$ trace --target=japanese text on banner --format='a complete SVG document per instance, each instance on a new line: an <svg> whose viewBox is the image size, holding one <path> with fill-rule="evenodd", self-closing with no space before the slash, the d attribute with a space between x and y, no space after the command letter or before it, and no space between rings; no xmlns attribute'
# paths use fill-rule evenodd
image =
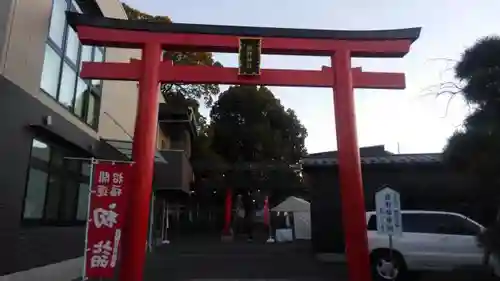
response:
<svg viewBox="0 0 500 281"><path fill-rule="evenodd" d="M130 181L131 173L131 164L127 163L113 163L106 162L96 164L91 189L90 204L88 218L86 253L86 277L93 278L112 278L118 257L118 253L122 228L125 214L127 189Z"/></svg>

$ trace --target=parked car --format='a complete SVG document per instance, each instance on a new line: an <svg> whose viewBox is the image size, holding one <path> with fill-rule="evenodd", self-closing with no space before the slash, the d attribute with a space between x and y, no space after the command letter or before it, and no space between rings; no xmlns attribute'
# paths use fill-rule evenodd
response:
<svg viewBox="0 0 500 281"><path fill-rule="evenodd" d="M445 271L464 266L481 265L483 261L484 251L480 246L476 237L485 227L467 217L457 213L433 211L402 211L402 223L403 231L402 236L393 236L392 253L389 249L389 237L377 232L376 212L367 212L368 240L373 273L377 280L401 280L408 270L429 271Z"/></svg>

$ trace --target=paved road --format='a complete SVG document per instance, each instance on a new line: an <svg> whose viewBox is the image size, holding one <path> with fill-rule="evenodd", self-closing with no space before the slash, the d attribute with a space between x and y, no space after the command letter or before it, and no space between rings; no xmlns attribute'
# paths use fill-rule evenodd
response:
<svg viewBox="0 0 500 281"><path fill-rule="evenodd" d="M276 244L266 244L262 242L247 243L246 241L236 242L221 242L217 240L210 241L199 241L179 242L157 248L154 254L148 257L145 280L151 281L176 280L253 280L257 279L262 280L337 280L341 281L346 280L345 266L341 264L326 264L316 261L311 251L309 242L304 243Z"/></svg>
<svg viewBox="0 0 500 281"><path fill-rule="evenodd" d="M218 236L210 239L189 239L158 247L152 254L148 255L145 270L145 281L183 281L222 280L226 281L237 280L267 280L321 281L325 280L336 281L347 281L346 263L323 263L316 260L310 248L310 242L298 242L283 244L267 244L263 241L250 243L245 241L221 242ZM456 280L457 276L450 277L449 273L413 273L408 276L410 281L423 281ZM468 277L464 275L465 279L459 279L470 281Z"/></svg>

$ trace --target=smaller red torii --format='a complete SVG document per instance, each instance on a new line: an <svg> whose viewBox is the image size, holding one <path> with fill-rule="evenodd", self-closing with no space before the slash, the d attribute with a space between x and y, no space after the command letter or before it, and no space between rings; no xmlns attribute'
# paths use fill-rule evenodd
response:
<svg viewBox="0 0 500 281"><path fill-rule="evenodd" d="M402 58L409 52L411 45L420 36L420 28L368 31L315 30L183 24L168 24L157 22L103 18L67 11L67 21L77 33L82 44L111 47L142 49L142 58L125 63L108 62L102 63L84 62L80 76L84 79L128 80L139 81L138 104L133 145L133 159L136 163L133 175L134 187L130 197L128 219L123 234L123 245L121 257L120 281L142 281L145 256L144 242L147 238L147 228L151 195L159 99L158 90L159 82L194 84L231 84L285 86L330 87L334 90L335 125L337 138L339 170L342 201L342 220L344 228L349 277L351 281L369 281L371 277L366 230L365 204L357 139L353 88L404 89L405 85L404 73L392 73L362 72L361 68L351 68L351 57L371 57ZM331 67L324 67L320 70L289 70L263 69L258 76L238 76L238 69L221 67L173 65L171 61L162 60L162 51L200 51L238 53L239 41L242 37L252 37L261 39L261 54L275 54L325 56L331 57Z"/></svg>

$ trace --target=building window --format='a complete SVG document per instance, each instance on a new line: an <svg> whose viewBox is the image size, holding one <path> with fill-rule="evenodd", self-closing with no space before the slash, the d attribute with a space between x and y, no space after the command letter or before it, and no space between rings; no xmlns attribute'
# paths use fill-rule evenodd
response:
<svg viewBox="0 0 500 281"><path fill-rule="evenodd" d="M65 12L68 7L66 0L53 0L52 10L51 17L49 33L49 37L55 45L62 49L63 46L63 42L65 26Z"/></svg>
<svg viewBox="0 0 500 281"><path fill-rule="evenodd" d="M44 62L42 73L41 84L41 88L47 93L53 97L56 98L57 93L59 76L60 72L60 58L53 48L46 44Z"/></svg>
<svg viewBox="0 0 500 281"><path fill-rule="evenodd" d="M71 110L73 102L75 90L76 78L76 73L70 65L66 63L63 63L62 75L60 84L59 95L58 99L61 104L67 108Z"/></svg>
<svg viewBox="0 0 500 281"><path fill-rule="evenodd" d="M90 166L86 163L85 164L80 161L65 159L65 157L75 157L82 156L77 152L40 139L35 138L32 143L31 156L27 177L26 191L23 214L23 221L33 223L55 225L69 225L80 224L86 221L87 210L88 206Z"/></svg>
<svg viewBox="0 0 500 281"><path fill-rule="evenodd" d="M88 208L89 194L89 185L86 183L81 183L79 184L78 195L78 205L76 217L77 221L86 221L87 217Z"/></svg>
<svg viewBox="0 0 500 281"><path fill-rule="evenodd" d="M87 61L92 61L101 62L105 61L105 49L100 47L88 46L83 46L78 39L76 32L67 24L65 16L65 11L70 10L82 13L82 11L78 5L74 0L53 0L52 12L49 29L49 33L45 49L45 55L40 87L47 94L55 99L65 108L93 128L97 129L98 124L101 95L101 88L102 81L98 80L87 81L79 78L82 62Z"/></svg>
<svg viewBox="0 0 500 281"><path fill-rule="evenodd" d="M25 201L24 214L24 218L41 219L43 216L44 203L45 201L46 185L48 176L46 172L39 170L30 168L28 176L27 191Z"/></svg>

